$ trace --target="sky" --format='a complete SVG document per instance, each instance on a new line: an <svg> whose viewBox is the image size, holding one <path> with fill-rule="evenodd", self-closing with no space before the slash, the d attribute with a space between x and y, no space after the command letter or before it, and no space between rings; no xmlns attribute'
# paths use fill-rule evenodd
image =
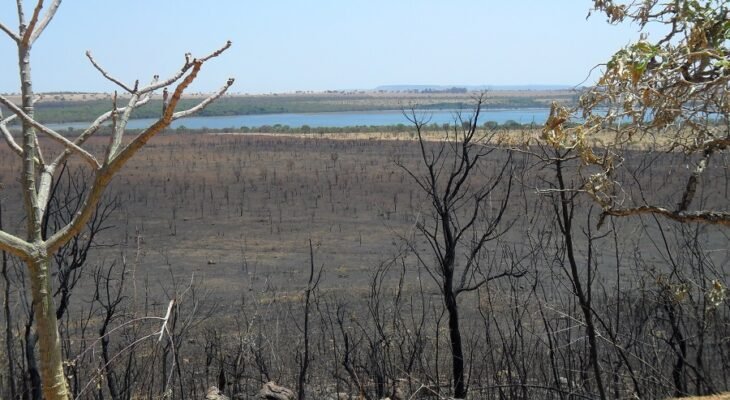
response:
<svg viewBox="0 0 730 400"><path fill-rule="evenodd" d="M65 0L51 23L33 47L31 58L34 87L37 92L56 91L110 92L117 88L95 71L85 56L86 49L112 74L131 85L136 78L145 83L155 74L170 75L180 67L186 51L201 56L231 40L234 46L217 59L206 64L191 90L205 92L216 90L230 77L237 78L231 92L250 93L366 89L395 84L460 85L526 85L530 84L577 85L583 83L592 67L607 61L613 52L639 37L638 26L626 23L618 26L608 25L604 15L596 13L586 19L592 0L215 0L201 1L179 0ZM17 53L11 40L0 31L0 92L19 92ZM16 2L7 0L0 3L0 22L17 31ZM26 0L27 17L32 13L33 4Z"/></svg>

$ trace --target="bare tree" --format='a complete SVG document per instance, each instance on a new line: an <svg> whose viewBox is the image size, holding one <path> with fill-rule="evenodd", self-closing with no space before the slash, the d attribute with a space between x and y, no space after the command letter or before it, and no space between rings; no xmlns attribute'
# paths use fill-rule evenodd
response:
<svg viewBox="0 0 730 400"><path fill-rule="evenodd" d="M477 100L473 116L465 120L458 114L456 124L446 130L446 137L437 142L428 142L422 133L428 121L419 117L413 109L408 117L415 126L423 170L414 171L399 163L425 193L430 204L430 212L416 222L416 230L428 244L430 253L423 252L413 240L409 241L409 246L417 258L420 265L427 271L439 288L448 314L448 329L450 337L454 394L456 398L465 398L468 390L465 380L465 364L459 316L458 298L461 294L477 290L490 281L504 276L521 276L525 272L515 268L515 264L494 275L489 275L489 266L485 265L487 244L498 239L510 226L503 221L512 187L511 153L507 153L506 159L500 167L488 172L484 163L496 149L484 146L488 134L478 128L478 119L484 97ZM487 182L480 181L485 175ZM493 202L492 197L500 199Z"/></svg>
<svg viewBox="0 0 730 400"><path fill-rule="evenodd" d="M311 239L309 241L310 261L310 265L308 282L304 295L304 317L303 325L300 329L303 339L303 349L297 353L297 358L299 362L299 373L297 387L297 396L298 400L305 400L305 387L307 380L307 373L310 361L310 316L312 297L315 296L322 276L322 270L321 266L315 277L314 260L314 254Z"/></svg>
<svg viewBox="0 0 730 400"><path fill-rule="evenodd" d="M184 91L196 78L204 63L217 56L230 47L230 42L205 57L195 59L188 53L178 72L165 80L155 76L149 84L141 86L138 80L132 85L126 84L111 75L87 52L90 62L106 78L121 88L129 96L126 107L118 107L116 94L111 110L100 116L76 138L71 140L34 119L34 105L37 100L32 85L30 57L32 46L55 15L61 0L52 1L44 13L44 0L38 0L28 20L23 2L18 0L18 27L17 32L0 22L0 29L17 45L21 100L21 104L17 105L5 96L0 96L0 103L13 113L9 117L0 116L0 129L8 145L23 162L20 179L24 205L26 225L25 234L0 231L0 249L23 259L29 270L35 325L39 341L40 367L44 398L51 400L70 398L64 372L50 270L53 254L83 229L96 210L96 206L113 177L150 139L165 129L173 120L193 114L224 94L234 82L230 78L219 90L190 109L175 112ZM65 226L43 236L43 223L53 180L59 166L72 156L78 157L88 165L93 174L92 181L79 210ZM161 115L153 124L125 143L123 139L127 124L133 111L149 101L154 92L162 88L170 94L165 102ZM108 120L112 120L112 133L104 154L98 157L82 147ZM17 118L22 122L22 141L18 144L6 125ZM63 150L54 155L52 147L41 148L41 135L61 145Z"/></svg>
<svg viewBox="0 0 730 400"><path fill-rule="evenodd" d="M606 14L610 23L637 22L642 30L648 25L667 32L658 41L649 41L646 36L615 53L605 65L605 70L597 84L582 95L575 111L554 104L542 137L556 148L575 148L587 167L584 189L603 209L600 223L608 216L625 216L651 213L682 222L696 222L730 226L730 213L726 208L727 200L720 198L718 204L702 204L696 198L703 176L707 176L711 160L721 161L730 144L730 112L727 87L730 82L730 40L729 8L726 0L716 0L663 2L656 0L626 3L612 0L594 0L594 9ZM674 204L667 204L664 198L654 198L631 180L625 181L618 173L631 149L649 145L656 150L683 154L687 168L675 168L682 180L676 182ZM573 120L573 113L582 118L573 127L565 124ZM591 144L595 140L602 142L601 151L594 151Z"/></svg>
<svg viewBox="0 0 730 400"><path fill-rule="evenodd" d="M547 192L553 196L553 208L562 241L558 247L559 251L555 258L559 260L561 264L569 267L564 269L582 313L585 332L589 346L588 363L592 369L599 398L603 400L607 399L598 353L599 349L597 331L594 320L595 309L592 303L592 291L594 267L594 261L591 255L595 239L589 231L584 233L587 237L587 255L585 262L581 263L577 258L574 221L575 217L576 199L578 192L571 187L565 176L565 164L576 158L570 150L561 152L555 149L552 157L547 156L555 169L555 181L550 183L553 190ZM580 270L585 269L587 277L583 283Z"/></svg>

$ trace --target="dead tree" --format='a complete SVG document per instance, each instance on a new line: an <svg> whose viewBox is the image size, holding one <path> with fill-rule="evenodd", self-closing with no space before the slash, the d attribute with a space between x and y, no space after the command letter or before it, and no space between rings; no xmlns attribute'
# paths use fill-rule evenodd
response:
<svg viewBox="0 0 730 400"><path fill-rule="evenodd" d="M297 387L297 400L305 400L305 386L307 379L307 373L310 361L310 315L312 299L316 294L322 274L322 270L321 266L315 277L314 260L314 254L311 239L309 240L310 260L309 279L305 290L304 311L304 318L303 327L300 328L300 332L302 333L304 342L302 351L297 353L297 358L299 362L299 373Z"/></svg>
<svg viewBox="0 0 730 400"><path fill-rule="evenodd" d="M491 266L485 265L487 245L501 237L510 226L503 221L512 187L511 154L507 153L504 163L492 171L485 171L485 161L498 149L485 146L489 133L478 129L478 120L483 98L479 97L473 115L465 120L458 114L456 124L446 130L444 139L430 143L422 134L428 122L413 110L407 116L415 128L420 148L421 170L413 170L398 162L426 195L430 205L429 210L424 212L415 225L416 230L427 244L430 252L423 252L415 240L408 240L409 246L421 265L439 287L448 315L448 326L451 348L454 397L465 398L468 390L465 380L465 363L459 319L458 297L462 294L476 290L492 280L507 276L520 276L525 273L514 264L493 275L488 274ZM486 176L486 182L478 181Z"/></svg>
<svg viewBox="0 0 730 400"><path fill-rule="evenodd" d="M0 129L8 145L22 161L21 181L26 225L24 233L0 231L0 249L18 257L28 266L36 330L39 340L40 367L44 398L51 400L70 398L65 376L51 281L50 267L54 253L83 229L96 210L96 206L113 177L149 140L162 131L174 120L197 112L224 94L233 83L231 78L215 93L190 109L175 112L176 107L186 89L196 78L204 63L217 56L230 47L230 42L207 56L198 59L186 54L182 67L173 76L162 80L156 75L148 85L141 85L137 80L132 86L113 77L87 52L88 59L102 75L122 89L128 96L126 107L118 107L116 94L111 110L100 116L75 139L69 139L34 119L34 105L37 100L32 85L30 57L32 46L53 18L61 2L53 0L43 14L44 0L38 0L28 20L25 15L23 2L18 0L18 27L17 32L0 22L0 29L17 45L21 100L18 106L6 96L0 96L0 103L13 113L9 117L0 116ZM67 224L44 237L42 228L52 184L59 166L72 156L80 158L94 174L79 210ZM136 136L124 143L126 127L133 111L149 101L154 92L168 87L173 89L166 106L158 120ZM102 124L112 120L112 135L103 155L95 155L82 147L98 130ZM22 123L22 140L18 144L6 125L16 118ZM41 148L40 136L46 136L64 148L56 154L52 154L52 148Z"/></svg>
<svg viewBox="0 0 730 400"><path fill-rule="evenodd" d="M564 268L572 286L572 290L578 301L583 317L583 322L589 346L589 363L593 371L597 391L600 399L605 400L607 397L598 354L599 349L598 336L594 315L595 311L592 304L591 288L592 282L591 274L593 269L591 254L594 239L591 235L589 230L587 234L587 248L588 254L586 262L587 279L583 284L580 271L583 266L577 258L574 222L577 191L569 186L564 173L565 163L571 159L570 151L561 152L554 149L554 156L551 160L555 168L555 177L556 183L551 193L556 195L553 204L554 213L563 241L560 251L567 255L567 262L563 258L563 263L567 264L570 268Z"/></svg>

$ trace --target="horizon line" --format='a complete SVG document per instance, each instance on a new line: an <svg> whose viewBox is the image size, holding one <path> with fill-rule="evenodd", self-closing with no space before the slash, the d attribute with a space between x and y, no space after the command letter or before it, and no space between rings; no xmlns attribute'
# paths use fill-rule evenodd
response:
<svg viewBox="0 0 730 400"><path fill-rule="evenodd" d="M333 93L350 94L354 92L367 93L379 93L388 92L392 93L407 92L414 95L414 91L422 91L430 89L445 92L451 89L464 89L468 92L492 91L570 91L586 87L582 85L548 84L502 84L498 85L486 84L481 85L417 84L388 84L377 86L373 88L308 89L294 89L283 91L248 92L244 91L232 92L227 93L226 96L284 95L299 94L329 94ZM45 95L111 95L115 92L99 91L69 90L54 90L50 91L37 91L36 94ZM201 91L192 91L184 94L189 95L201 95L211 92ZM19 95L19 92L2 92L3 95ZM119 93L121 97L129 93ZM434 94L426 92L422 94Z"/></svg>

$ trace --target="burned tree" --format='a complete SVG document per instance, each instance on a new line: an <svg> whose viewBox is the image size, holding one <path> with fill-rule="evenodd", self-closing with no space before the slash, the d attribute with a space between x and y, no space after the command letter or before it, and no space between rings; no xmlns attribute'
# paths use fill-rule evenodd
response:
<svg viewBox="0 0 730 400"><path fill-rule="evenodd" d="M525 273L514 263L494 274L489 273L494 266L487 254L489 243L498 240L510 226L504 219L513 182L511 167L511 154L507 152L505 161L493 169L489 170L488 159L498 153L498 148L486 146L490 132L484 132L477 126L483 100L480 96L471 117L463 118L461 114L457 114L455 124L447 129L443 138L437 141L428 141L424 136L424 127L428 121L420 117L413 109L407 117L414 125L420 148L420 160L422 167L417 171L399 164L413 179L426 196L430 208L418 218L415 226L418 238L411 238L408 243L418 262L428 273L439 288L448 316L448 327L452 359L453 389L455 398L465 398L469 387L465 379L465 363L460 324L458 299L461 294L477 290L494 279L510 276L517 277ZM426 241L429 251L423 251L418 241Z"/></svg>
<svg viewBox="0 0 730 400"><path fill-rule="evenodd" d="M176 112L176 107L187 87L195 80L203 65L229 48L230 42L214 52L202 58L194 58L188 53L181 68L173 76L162 80L156 75L148 85L140 85L138 80L131 86L110 75L88 52L88 59L102 75L122 89L128 97L126 106L118 108L116 95L111 110L100 116L76 138L70 139L40 123L34 117L34 105L37 100L32 85L30 57L32 46L53 18L60 4L60 0L53 0L44 14L44 0L38 0L29 19L25 17L23 1L18 1L18 27L16 31L0 23L0 29L17 45L21 100L20 106L4 96L0 96L0 103L13 114L0 117L0 129L8 145L23 162L20 180L26 221L25 232L0 231L0 249L20 258L28 267L38 343L43 394L46 399L68 399L69 395L64 372L50 269L54 253L85 228L104 192L114 176L149 140L162 131L174 120L197 112L225 93L234 82L231 78L215 93L190 109ZM78 157L87 165L93 176L80 208L69 222L62 227L44 235L43 226L53 182L61 165L71 157ZM124 137L127 124L134 110L149 102L156 90L171 88L167 106L153 124L125 142ZM109 120L112 124L112 134L103 154L95 155L82 146ZM22 140L18 143L7 127L14 118L22 123ZM40 147L45 136L62 147L55 155L51 146Z"/></svg>

